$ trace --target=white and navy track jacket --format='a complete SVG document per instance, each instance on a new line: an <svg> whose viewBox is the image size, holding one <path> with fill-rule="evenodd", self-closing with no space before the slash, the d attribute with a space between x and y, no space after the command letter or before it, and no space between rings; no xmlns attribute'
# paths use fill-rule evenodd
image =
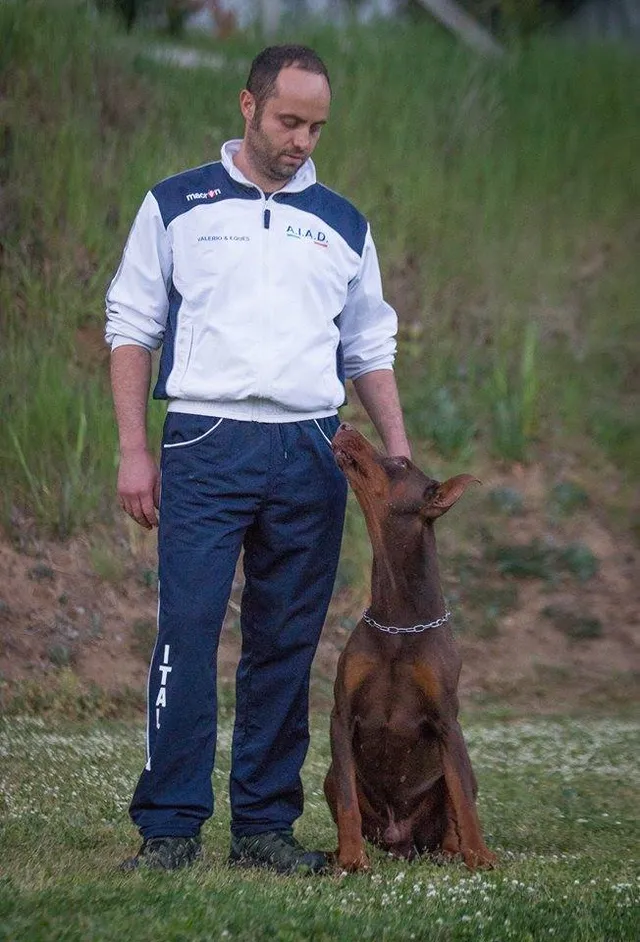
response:
<svg viewBox="0 0 640 942"><path fill-rule="evenodd" d="M397 315L383 299L377 256L366 219L345 199L316 181L315 167L309 158L285 187L267 197L236 168L232 158L241 141L229 141L222 148L222 160L172 176L155 186L146 196L134 222L119 267L107 293L107 341L113 347L132 343L153 350L163 344L154 398L169 398L171 410L265 421L283 421L332 415L344 401L344 378L356 378L372 370L393 368Z"/></svg>

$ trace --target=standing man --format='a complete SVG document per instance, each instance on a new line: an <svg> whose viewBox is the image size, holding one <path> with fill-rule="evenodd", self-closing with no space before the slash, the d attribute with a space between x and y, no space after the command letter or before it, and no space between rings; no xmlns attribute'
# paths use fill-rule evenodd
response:
<svg viewBox="0 0 640 942"><path fill-rule="evenodd" d="M120 265L107 294L107 340L112 347L111 378L120 440L119 499L124 510L144 528L159 526L159 595L158 634L149 672L147 758L129 809L144 841L137 855L122 866L170 869L190 864L200 855L200 828L213 811L212 774L216 740L216 654L237 560L243 547L245 583L241 613L242 653L238 669L230 787L232 822L230 862L288 872L322 872L327 864L324 854L306 851L293 836L293 824L304 808L300 772L308 746L308 699L310 670L333 588L344 518L346 484L329 448L349 376L390 455L410 454L393 372L397 317L383 299L376 253L367 222L348 201L318 183L310 157L329 114L331 91L326 67L313 50L303 46L273 46L257 55L240 98L245 137L224 143L221 160L165 179L147 194L135 220ZM161 478L146 438L146 411L151 372L151 351L163 345L154 397L170 400L162 439Z"/></svg>

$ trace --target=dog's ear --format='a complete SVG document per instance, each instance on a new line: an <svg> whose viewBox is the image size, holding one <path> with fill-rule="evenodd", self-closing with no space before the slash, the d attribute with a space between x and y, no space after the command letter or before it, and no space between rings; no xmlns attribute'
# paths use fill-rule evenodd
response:
<svg viewBox="0 0 640 942"><path fill-rule="evenodd" d="M470 474L461 474L451 478L440 484L428 495L422 508L422 514L428 519L435 519L448 511L462 495L469 485L482 482Z"/></svg>

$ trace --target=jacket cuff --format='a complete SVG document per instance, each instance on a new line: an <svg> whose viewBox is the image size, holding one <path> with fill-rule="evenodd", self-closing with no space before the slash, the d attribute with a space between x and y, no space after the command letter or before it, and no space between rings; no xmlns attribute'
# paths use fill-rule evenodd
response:
<svg viewBox="0 0 640 942"><path fill-rule="evenodd" d="M110 346L112 351L121 346L128 345L132 345L142 347L150 352L157 348L151 345L147 342L144 342L138 339L117 335L107 338L107 342Z"/></svg>
<svg viewBox="0 0 640 942"><path fill-rule="evenodd" d="M353 381L366 374L374 371L385 370L393 372L393 366L394 358L384 357L376 360L368 362L367 364L358 366L351 369L345 368L345 374L347 378Z"/></svg>

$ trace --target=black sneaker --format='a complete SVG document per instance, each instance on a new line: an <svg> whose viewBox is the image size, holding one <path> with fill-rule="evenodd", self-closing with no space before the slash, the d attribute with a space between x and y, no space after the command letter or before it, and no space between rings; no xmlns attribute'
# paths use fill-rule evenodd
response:
<svg viewBox="0 0 640 942"><path fill-rule="evenodd" d="M232 836L230 853L228 861L231 866L246 867L261 867L285 874L315 874L328 872L328 861L325 854L317 851L306 851L293 836L291 830L263 833L236 838Z"/></svg>
<svg viewBox="0 0 640 942"><path fill-rule="evenodd" d="M141 867L153 870L173 870L189 866L202 856L201 836L184 837L176 836L146 838L136 856L125 859L120 865L119 869L123 871L131 871Z"/></svg>

